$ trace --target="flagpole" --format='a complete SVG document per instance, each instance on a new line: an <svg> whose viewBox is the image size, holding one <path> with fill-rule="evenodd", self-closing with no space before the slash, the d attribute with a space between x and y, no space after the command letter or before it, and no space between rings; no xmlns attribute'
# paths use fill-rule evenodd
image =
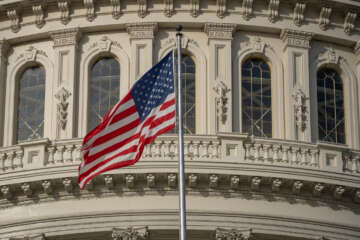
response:
<svg viewBox="0 0 360 240"><path fill-rule="evenodd" d="M176 29L177 31L177 44L178 48L177 50L178 56L177 60L178 78L177 84L178 83L177 89L178 101L178 135L179 157L179 180L178 184L179 188L180 198L179 205L180 203L180 230L179 234L180 236L180 240L186 240L186 210L185 189L185 185L184 162L184 145L183 122L182 96L181 65L181 59L182 55L181 50L182 43L181 45L182 32L181 34L182 26L178 25Z"/></svg>

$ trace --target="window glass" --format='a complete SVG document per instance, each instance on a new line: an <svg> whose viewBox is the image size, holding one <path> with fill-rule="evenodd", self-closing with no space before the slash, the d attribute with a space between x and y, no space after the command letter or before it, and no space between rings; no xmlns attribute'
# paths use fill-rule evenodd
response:
<svg viewBox="0 0 360 240"><path fill-rule="evenodd" d="M38 139L43 137L44 127L44 112L45 90L45 69L41 66L37 66L26 69L22 75L19 81L18 88L19 89L17 121L17 142L34 139Z"/></svg>
<svg viewBox="0 0 360 240"><path fill-rule="evenodd" d="M120 86L120 67L119 62L115 59L111 57L105 57L97 61L92 67L90 73L90 80L89 103L89 130L95 128L98 124L102 122L103 118L110 109L114 105L118 102L119 98Z"/></svg>
<svg viewBox="0 0 360 240"><path fill-rule="evenodd" d="M271 75L270 68L266 62L261 59L253 58L245 61L242 65L242 131L256 136L267 137L272 137L272 121L271 98Z"/></svg>
<svg viewBox="0 0 360 240"><path fill-rule="evenodd" d="M341 143L345 144L345 128L343 94L343 88L342 81L338 73L334 69L325 68L318 71L317 78L317 89L318 111L318 118L319 140L324 141L337 143Z"/></svg>
<svg viewBox="0 0 360 240"><path fill-rule="evenodd" d="M194 62L190 56L183 54L182 57L181 66L182 88L183 108L183 112L184 134L195 134L195 130L196 122L195 118L196 108L195 101L196 103L195 95L196 97L195 90L195 81L196 67ZM178 126L176 125L175 129L171 133L178 132ZM177 62L177 60L174 61ZM176 58L176 53L175 56Z"/></svg>

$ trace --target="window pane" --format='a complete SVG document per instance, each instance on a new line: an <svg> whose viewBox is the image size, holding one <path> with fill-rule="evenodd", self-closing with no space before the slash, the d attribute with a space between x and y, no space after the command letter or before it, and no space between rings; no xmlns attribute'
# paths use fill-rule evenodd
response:
<svg viewBox="0 0 360 240"><path fill-rule="evenodd" d="M272 137L272 129L271 94L271 76L270 69L267 63L260 59L249 59L242 64L242 126L243 132L247 132L255 136L268 137Z"/></svg>
<svg viewBox="0 0 360 240"><path fill-rule="evenodd" d="M343 88L342 81L339 75L336 71L332 69L327 68L319 71L317 75L317 84L318 114L318 118L319 140L337 143L345 143L345 126L344 117L343 94Z"/></svg>
<svg viewBox="0 0 360 240"><path fill-rule="evenodd" d="M120 83L120 67L119 63L116 59L108 57L110 58L103 58L99 60L92 66L90 74L90 80L89 103L89 130L94 128L102 122L103 118L111 108L111 107L117 103L119 99Z"/></svg>
<svg viewBox="0 0 360 240"><path fill-rule="evenodd" d="M186 55L182 55L181 67L182 73L181 72L182 82L182 92L183 104L184 134L195 134L196 121L195 118L196 109L195 102L195 79L196 73L195 71L196 67L194 62L191 57ZM176 125L175 129L170 132L172 133L178 132L178 126Z"/></svg>
<svg viewBox="0 0 360 240"><path fill-rule="evenodd" d="M43 137L44 127L44 111L45 89L45 72L44 67L38 66L36 67L28 68L23 74L20 79L19 84L18 112L17 117L17 140L18 142L26 140L37 139Z"/></svg>

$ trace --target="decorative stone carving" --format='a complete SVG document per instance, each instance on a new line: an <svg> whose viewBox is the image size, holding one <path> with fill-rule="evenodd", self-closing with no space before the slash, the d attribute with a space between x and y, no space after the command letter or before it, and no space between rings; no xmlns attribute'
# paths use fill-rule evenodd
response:
<svg viewBox="0 0 360 240"><path fill-rule="evenodd" d="M33 192L32 193L31 185L28 183L23 183L21 186L21 188L24 194L29 198L31 197Z"/></svg>
<svg viewBox="0 0 360 240"><path fill-rule="evenodd" d="M310 48L310 42L312 38L313 34L309 32L299 31L294 30L290 29L283 29L281 32L280 38L281 38L285 45L285 47L295 47L306 48Z"/></svg>
<svg viewBox="0 0 360 240"><path fill-rule="evenodd" d="M63 179L62 183L63 183L65 191L69 193L70 193L73 191L73 187L72 180L70 178L66 178L64 179Z"/></svg>
<svg viewBox="0 0 360 240"><path fill-rule="evenodd" d="M269 1L268 10L269 14L268 18L271 23L275 23L279 15L279 8L280 0L271 0Z"/></svg>
<svg viewBox="0 0 360 240"><path fill-rule="evenodd" d="M106 175L104 178L104 180L106 188L111 189L114 187L114 183L113 176L111 175Z"/></svg>
<svg viewBox="0 0 360 240"><path fill-rule="evenodd" d="M173 0L164 0L164 15L167 17L171 17L173 14L174 13Z"/></svg>
<svg viewBox="0 0 360 240"><path fill-rule="evenodd" d="M354 200L356 203L360 203L360 190L356 190L354 196Z"/></svg>
<svg viewBox="0 0 360 240"><path fill-rule="evenodd" d="M313 195L317 197L320 197L325 187L323 184L319 183L318 183L314 185L313 191Z"/></svg>
<svg viewBox="0 0 360 240"><path fill-rule="evenodd" d="M126 186L129 188L133 188L135 184L135 176L130 174L128 175L126 175L125 180Z"/></svg>
<svg viewBox="0 0 360 240"><path fill-rule="evenodd" d="M44 16L44 9L43 5L39 4L37 5L33 5L32 8L33 12L35 16L35 23L36 25L39 29L43 27L45 23Z"/></svg>
<svg viewBox="0 0 360 240"><path fill-rule="evenodd" d="M147 225L146 227L141 227L133 228L135 227L121 228L113 228L112 237L115 240L141 240L148 239L150 234L149 233Z"/></svg>
<svg viewBox="0 0 360 240"><path fill-rule="evenodd" d="M10 186L4 185L6 186L1 186L1 189L0 190L4 198L8 199L6 200L11 200L11 199L13 196Z"/></svg>
<svg viewBox="0 0 360 240"><path fill-rule="evenodd" d="M227 112L228 108L227 106L228 100L227 93L231 91L230 90L226 84L222 81L221 80L217 80L213 89L215 91L216 95L215 99L216 103L217 116L218 116L219 121L225 124L227 119Z"/></svg>
<svg viewBox="0 0 360 240"><path fill-rule="evenodd" d="M304 182L299 181L295 181L293 184L292 188L292 192L295 194L300 194L302 188L304 184L302 183Z"/></svg>
<svg viewBox="0 0 360 240"><path fill-rule="evenodd" d="M156 180L155 182L156 179L154 174L148 174L146 177L147 182L147 186L150 188L154 188L156 184Z"/></svg>
<svg viewBox="0 0 360 240"><path fill-rule="evenodd" d="M42 54L46 56L46 54L45 53L41 51L41 52L32 46L28 46L25 51L18 56L16 60L17 61L18 61L22 58L24 58L24 60L28 62L36 60L37 54L42 52Z"/></svg>
<svg viewBox="0 0 360 240"><path fill-rule="evenodd" d="M53 192L52 184L50 180L45 180L42 182L42 186L45 193L49 195L50 194Z"/></svg>
<svg viewBox="0 0 360 240"><path fill-rule="evenodd" d="M215 231L215 239L218 240L249 240L253 238L253 236L252 229L241 230L237 229L229 229L217 228Z"/></svg>
<svg viewBox="0 0 360 240"><path fill-rule="evenodd" d="M325 57L326 57L328 62L334 64L338 64L339 62L339 57L333 47L329 47L325 53L326 54Z"/></svg>
<svg viewBox="0 0 360 240"><path fill-rule="evenodd" d="M264 53L265 48L266 44L260 37L256 37L252 39L252 45L254 46L252 46L255 51L260 53Z"/></svg>
<svg viewBox="0 0 360 240"><path fill-rule="evenodd" d="M340 200L342 197L345 191L345 188L341 186L336 186L333 193L333 197L338 200Z"/></svg>
<svg viewBox="0 0 360 240"><path fill-rule="evenodd" d="M251 18L253 10L253 0L243 0L242 5L242 15L243 19L247 21L248 20Z"/></svg>
<svg viewBox="0 0 360 240"><path fill-rule="evenodd" d="M119 19L121 14L120 9L121 11L120 6L120 0L110 0L110 1L112 8L112 17L115 19Z"/></svg>
<svg viewBox="0 0 360 240"><path fill-rule="evenodd" d="M91 22L95 19L95 15L94 2L93 0L84 0L83 2L84 4L85 9L86 7L86 17L89 22Z"/></svg>
<svg viewBox="0 0 360 240"><path fill-rule="evenodd" d="M214 189L215 188L219 187L218 186L218 183L219 179L218 175L213 174L209 176L209 187Z"/></svg>
<svg viewBox="0 0 360 240"><path fill-rule="evenodd" d="M260 189L260 185L262 180L260 177L253 177L251 180L251 186L250 186L252 190L258 191Z"/></svg>
<svg viewBox="0 0 360 240"><path fill-rule="evenodd" d="M197 17L199 15L200 11L200 7L199 7L200 5L199 4L200 0L190 0L190 7L191 5L190 15L193 17Z"/></svg>
<svg viewBox="0 0 360 240"><path fill-rule="evenodd" d="M198 176L194 174L190 174L188 178L189 182L189 186L192 188L195 188L197 186L198 182Z"/></svg>
<svg viewBox="0 0 360 240"><path fill-rule="evenodd" d="M240 178L237 176L232 176L230 179L230 186L231 188L236 190L236 188L237 190L240 184Z"/></svg>
<svg viewBox="0 0 360 240"><path fill-rule="evenodd" d="M144 18L146 16L147 12L147 0L137 0L138 6L138 15L139 17Z"/></svg>
<svg viewBox="0 0 360 240"><path fill-rule="evenodd" d="M11 28L12 32L17 33L20 29L20 15L19 11L21 10L14 8L7 10L7 15L11 23Z"/></svg>
<svg viewBox="0 0 360 240"><path fill-rule="evenodd" d="M177 185L177 175L173 173L172 173L168 175L168 186L171 188L175 188Z"/></svg>
<svg viewBox="0 0 360 240"><path fill-rule="evenodd" d="M158 27L157 23L133 23L131 24L127 24L126 27L131 39L154 39L156 32L157 34Z"/></svg>
<svg viewBox="0 0 360 240"><path fill-rule="evenodd" d="M293 17L294 24L299 27L300 27L304 19L304 13L306 8L306 4L304 3L296 3L294 10Z"/></svg>
<svg viewBox="0 0 360 240"><path fill-rule="evenodd" d="M275 178L277 179L273 179L272 184L272 191L275 192L279 192L280 190L281 185L282 187L283 181L281 179Z"/></svg>
<svg viewBox="0 0 360 240"><path fill-rule="evenodd" d="M73 28L69 29L64 29L51 32L50 31L51 39L52 37L54 43L53 47L61 47L66 46L73 45L77 46L77 44L81 37L81 33L79 28Z"/></svg>
<svg viewBox="0 0 360 240"><path fill-rule="evenodd" d="M70 2L67 0L58 0L58 7L60 11L60 19L62 23L63 24L65 25L69 23L70 19Z"/></svg>
<svg viewBox="0 0 360 240"><path fill-rule="evenodd" d="M69 104L67 101L67 100L71 95L71 93L63 87L55 94L56 99L58 99L57 110L57 122L59 127L64 130L66 128L67 118L68 112L67 114L67 109Z"/></svg>
<svg viewBox="0 0 360 240"><path fill-rule="evenodd" d="M355 21L357 17L357 13L352 12L348 12L345 18L344 27L344 32L348 35L350 35L354 29L355 27Z"/></svg>
<svg viewBox="0 0 360 240"><path fill-rule="evenodd" d="M296 89L292 96L294 100L294 105L295 119L297 128L301 131L305 131L305 130L307 126L307 116L308 112L307 110L306 101L309 99L302 90L298 88L299 89Z"/></svg>
<svg viewBox="0 0 360 240"><path fill-rule="evenodd" d="M226 0L216 0L217 14L217 15L219 18L223 18L225 16L226 12Z"/></svg>
<svg viewBox="0 0 360 240"><path fill-rule="evenodd" d="M326 7L322 7L321 9L319 21L319 25L320 29L325 30L326 30L328 26L330 23L330 19L332 11L332 8Z"/></svg>
<svg viewBox="0 0 360 240"><path fill-rule="evenodd" d="M217 39L228 40L232 40L234 31L235 31L236 27L236 25L235 24L217 23L206 23L204 28L204 32L207 34L209 39Z"/></svg>

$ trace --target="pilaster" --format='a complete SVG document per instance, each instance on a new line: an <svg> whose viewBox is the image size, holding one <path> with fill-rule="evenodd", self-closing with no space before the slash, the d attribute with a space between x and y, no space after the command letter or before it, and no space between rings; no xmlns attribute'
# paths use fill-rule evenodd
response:
<svg viewBox="0 0 360 240"><path fill-rule="evenodd" d="M312 38L312 33L287 29L283 29L280 36L284 45L283 51L284 57L284 74L285 78L284 85L284 105L286 114L285 115L285 138L291 140L305 141L309 142L311 141L310 110L310 103L309 99L310 95L310 89L309 84L310 80L309 69L309 56L310 42Z"/></svg>
<svg viewBox="0 0 360 240"><path fill-rule="evenodd" d="M205 33L208 35L209 53L209 79L210 83L208 92L210 93L209 108L210 110L207 117L209 119L213 119L216 115L216 121L209 121L210 130L210 134L213 134L217 132L232 132L232 111L231 113L232 105L232 62L232 44L233 34L236 28L236 24L210 23L206 23L204 29Z"/></svg>
<svg viewBox="0 0 360 240"><path fill-rule="evenodd" d="M354 52L356 57L356 78L357 82L356 86L357 86L356 92L359 93L360 89L360 41L358 41L355 46L354 48ZM360 149L360 139L358 138L356 142L356 148ZM358 116L359 114L358 119L360 119L360 104L358 105ZM357 98L358 103L359 103L360 103L360 99L360 94L357 94ZM359 136L360 134L360 132L359 131L358 133L354 135Z"/></svg>
<svg viewBox="0 0 360 240"><path fill-rule="evenodd" d="M77 112L76 105L76 86L78 58L77 47L79 41L81 37L81 31L77 28L71 28L73 29L68 29L50 32L50 34L54 44L53 46L55 54L55 72L58 73L55 77L54 90L54 100L56 100L53 104L53 112L56 116L56 124L54 121L53 126L52 137L58 139L74 138L75 136Z"/></svg>
<svg viewBox="0 0 360 240"><path fill-rule="evenodd" d="M6 88L7 64L7 58L9 47L10 46L8 42L4 39L0 41L0 147L3 146L4 129L5 107L5 96Z"/></svg>
<svg viewBox="0 0 360 240"><path fill-rule="evenodd" d="M154 58L153 57L153 46L156 33L157 33L158 27L156 23L134 23L132 24L127 24L127 30L130 36L131 46L131 62L130 66L131 70L130 75L131 80L131 84L137 80L147 71L152 67Z"/></svg>

